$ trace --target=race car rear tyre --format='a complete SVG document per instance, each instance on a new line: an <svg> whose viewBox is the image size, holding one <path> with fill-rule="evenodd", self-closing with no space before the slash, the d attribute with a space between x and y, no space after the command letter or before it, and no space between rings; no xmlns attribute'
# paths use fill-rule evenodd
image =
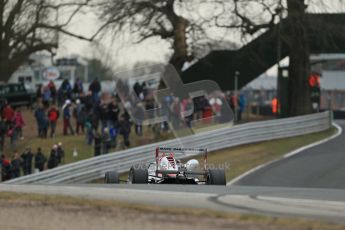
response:
<svg viewBox="0 0 345 230"><path fill-rule="evenodd" d="M118 184L120 182L119 177L119 175L117 171L109 171L105 173L105 183L108 184Z"/></svg>
<svg viewBox="0 0 345 230"><path fill-rule="evenodd" d="M226 185L226 180L225 171L221 169L209 169L208 172L207 179L206 183L209 185Z"/></svg>
<svg viewBox="0 0 345 230"><path fill-rule="evenodd" d="M148 184L148 170L146 166L144 165L135 165L130 168L128 182L131 184Z"/></svg>

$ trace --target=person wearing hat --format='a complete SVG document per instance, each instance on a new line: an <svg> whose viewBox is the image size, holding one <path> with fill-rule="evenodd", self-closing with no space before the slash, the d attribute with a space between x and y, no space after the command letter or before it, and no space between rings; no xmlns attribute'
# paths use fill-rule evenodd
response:
<svg viewBox="0 0 345 230"><path fill-rule="evenodd" d="M73 136L74 132L70 121L71 115L71 108L70 110L71 105L71 101L68 99L67 99L63 107L63 135L67 135L68 134L68 130L70 130L70 132Z"/></svg>

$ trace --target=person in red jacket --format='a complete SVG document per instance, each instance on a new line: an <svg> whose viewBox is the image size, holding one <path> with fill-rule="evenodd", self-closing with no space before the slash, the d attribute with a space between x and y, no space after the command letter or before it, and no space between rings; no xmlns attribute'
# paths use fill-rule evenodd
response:
<svg viewBox="0 0 345 230"><path fill-rule="evenodd" d="M26 125L25 124L23 117L19 108L17 108L14 115L13 119L14 127L16 130L18 136L19 134L19 136L22 140L24 139L23 136L22 128Z"/></svg>
<svg viewBox="0 0 345 230"><path fill-rule="evenodd" d="M55 137L56 134L55 133L57 121L59 117L59 112L55 105L53 104L50 109L49 108L48 115L49 125L51 130L50 137Z"/></svg>
<svg viewBox="0 0 345 230"><path fill-rule="evenodd" d="M2 116L7 124L9 125L11 124L14 117L14 111L10 104L7 103L4 109L3 110Z"/></svg>

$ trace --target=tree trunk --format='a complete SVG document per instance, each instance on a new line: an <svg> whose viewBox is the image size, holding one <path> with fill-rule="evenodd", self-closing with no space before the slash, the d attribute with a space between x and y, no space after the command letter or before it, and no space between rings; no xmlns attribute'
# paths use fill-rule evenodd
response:
<svg viewBox="0 0 345 230"><path fill-rule="evenodd" d="M312 112L311 99L311 95L308 83L308 77L310 73L309 48L307 32L305 26L306 20L304 0L287 0L288 10L288 35L287 39L290 51L289 55L290 59L289 69L288 92L288 116L294 116L308 114Z"/></svg>
<svg viewBox="0 0 345 230"><path fill-rule="evenodd" d="M186 30L189 24L188 20L187 20L182 17L178 16L175 20L174 26L173 49L173 54L169 61L169 63L173 65L180 74L182 69L182 68L188 57L187 46L188 48L186 37Z"/></svg>
<svg viewBox="0 0 345 230"><path fill-rule="evenodd" d="M12 69L10 65L10 61L8 59L8 55L0 50L0 72L1 70L0 82L4 82L7 83L10 79L10 78L14 71Z"/></svg>

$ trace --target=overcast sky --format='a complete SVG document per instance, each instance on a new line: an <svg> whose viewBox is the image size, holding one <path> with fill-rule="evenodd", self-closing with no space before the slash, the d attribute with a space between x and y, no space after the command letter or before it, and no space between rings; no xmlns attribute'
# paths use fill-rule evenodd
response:
<svg viewBox="0 0 345 230"><path fill-rule="evenodd" d="M158 38L148 40L140 44L134 44L132 43L130 34L124 34L122 40L124 41L113 41L110 35L105 39L103 39L99 45L92 45L88 42L64 36L60 36L60 46L58 52L58 56L70 56L75 54L85 57L98 57L105 61L107 65L111 66L115 69L119 67L129 67L137 62L143 61L165 62L171 53L168 43ZM87 36L91 35L97 30L99 23L96 16L92 13L89 13L76 17L69 29L74 32ZM343 11L345 9L343 0L309 0L310 4L309 11L317 13ZM277 71L273 69L268 73L273 74ZM320 2L323 2L320 8ZM228 37L236 37L231 35Z"/></svg>
<svg viewBox="0 0 345 230"><path fill-rule="evenodd" d="M58 53L58 57L65 56L79 55L83 57L97 57L108 63L106 64L113 67L123 66L124 67L129 66L139 61L165 61L167 56L170 52L168 43L158 38L150 39L139 44L133 44L130 34L124 34L120 41L114 41L111 36L101 39L99 43L93 44L89 42L66 36L60 36L60 39ZM90 37L98 28L100 24L94 14L88 13L89 14L82 15L75 18L69 27L69 30L75 33Z"/></svg>

